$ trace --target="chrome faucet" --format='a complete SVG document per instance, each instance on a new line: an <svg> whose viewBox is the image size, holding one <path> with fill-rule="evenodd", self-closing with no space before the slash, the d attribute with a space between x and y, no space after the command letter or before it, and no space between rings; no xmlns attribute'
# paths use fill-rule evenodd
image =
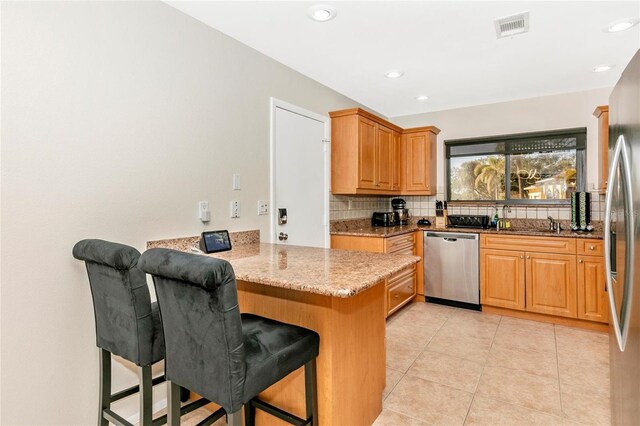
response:
<svg viewBox="0 0 640 426"><path fill-rule="evenodd" d="M562 230L562 229L559 222L555 221L551 216L548 216L549 224L549 230L552 232L560 233Z"/></svg>

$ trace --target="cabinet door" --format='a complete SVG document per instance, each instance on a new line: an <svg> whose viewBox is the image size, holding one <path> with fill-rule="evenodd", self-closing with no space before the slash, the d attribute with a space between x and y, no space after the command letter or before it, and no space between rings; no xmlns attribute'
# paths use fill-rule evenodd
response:
<svg viewBox="0 0 640 426"><path fill-rule="evenodd" d="M578 318L593 321L608 323L609 305L605 285L604 258L593 256L578 256L577 272L578 306Z"/></svg>
<svg viewBox="0 0 640 426"><path fill-rule="evenodd" d="M599 190L603 192L607 189L607 183L609 167L608 161L609 129L609 115L608 106L604 105L596 108L593 115L598 118L598 147L600 161L599 170Z"/></svg>
<svg viewBox="0 0 640 426"><path fill-rule="evenodd" d="M401 135L394 131L393 134L393 154L392 163L393 167L392 186L392 190L399 190L401 183L402 164L401 143Z"/></svg>
<svg viewBox="0 0 640 426"><path fill-rule="evenodd" d="M480 251L480 270L481 304L486 305L521 310L525 310L525 267L524 252L501 250L493 250L488 249Z"/></svg>
<svg viewBox="0 0 640 426"><path fill-rule="evenodd" d="M376 183L375 188L383 190L391 190L393 182L394 166L393 162L395 149L393 134L393 130L377 124L376 135Z"/></svg>
<svg viewBox="0 0 640 426"><path fill-rule="evenodd" d="M526 307L527 311L573 318L577 318L576 259L576 255L569 255L534 253L526 252Z"/></svg>
<svg viewBox="0 0 640 426"><path fill-rule="evenodd" d="M369 189L376 189L376 134L377 125L372 121L359 116L358 129L358 188Z"/></svg>
<svg viewBox="0 0 640 426"><path fill-rule="evenodd" d="M422 194L428 195L435 192L435 134L425 131L421 132L409 133L404 135L404 165L405 169L404 174L404 184L402 189L406 191L418 191Z"/></svg>

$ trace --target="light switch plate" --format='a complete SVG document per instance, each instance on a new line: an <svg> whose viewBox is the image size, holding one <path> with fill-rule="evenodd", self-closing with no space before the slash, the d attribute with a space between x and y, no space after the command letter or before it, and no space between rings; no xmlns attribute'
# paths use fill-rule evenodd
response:
<svg viewBox="0 0 640 426"><path fill-rule="evenodd" d="M241 188L240 178L240 174L233 174L233 190L240 190Z"/></svg>
<svg viewBox="0 0 640 426"><path fill-rule="evenodd" d="M268 213L268 202L265 200L258 200L258 215L267 215Z"/></svg>

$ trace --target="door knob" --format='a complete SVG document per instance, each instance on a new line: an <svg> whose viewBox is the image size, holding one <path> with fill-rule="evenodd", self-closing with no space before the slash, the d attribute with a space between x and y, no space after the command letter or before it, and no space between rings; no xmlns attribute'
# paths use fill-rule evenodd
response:
<svg viewBox="0 0 640 426"><path fill-rule="evenodd" d="M287 240L288 238L288 234L286 234L282 232L281 231L278 237L278 238L280 241Z"/></svg>

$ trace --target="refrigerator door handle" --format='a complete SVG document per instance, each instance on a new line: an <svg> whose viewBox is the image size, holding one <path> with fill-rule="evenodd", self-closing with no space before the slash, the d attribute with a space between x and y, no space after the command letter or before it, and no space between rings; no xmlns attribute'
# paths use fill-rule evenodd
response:
<svg viewBox="0 0 640 426"><path fill-rule="evenodd" d="M616 339L622 352L625 348L629 330L630 314L631 310L629 305L632 301L633 281L633 269L629 267L633 259L633 244L627 244L634 239L633 201L631 197L631 187L630 164L624 137L622 134L616 142L611 168L608 179L609 189L606 193L605 203L604 232L605 263L606 283L611 315ZM617 182L617 172L622 162L620 182L624 196L624 213L626 227L625 238L627 243L625 250L625 266L624 270L621 314L618 318L613 283L611 261L611 214L614 188Z"/></svg>

